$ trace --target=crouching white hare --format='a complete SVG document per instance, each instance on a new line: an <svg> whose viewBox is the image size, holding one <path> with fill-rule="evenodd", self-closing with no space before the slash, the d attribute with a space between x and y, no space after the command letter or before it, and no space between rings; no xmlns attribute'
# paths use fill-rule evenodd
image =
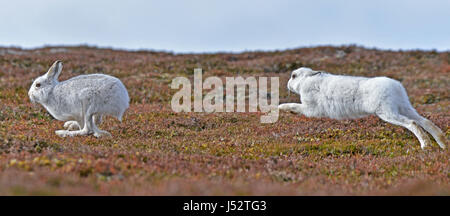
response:
<svg viewBox="0 0 450 216"><path fill-rule="evenodd" d="M127 90L120 80L109 75L101 74L81 75L59 83L58 79L63 67L61 61L56 61L50 68L46 74L37 78L33 83L28 93L30 99L33 103L37 102L44 106L51 115L58 120L65 121L64 127L68 130L57 130L56 134L62 137L93 134L95 137L108 136L112 136L106 131L101 130L95 125L101 123L102 116L108 115L116 117L121 121L124 112L129 106L129 98Z"/></svg>
<svg viewBox="0 0 450 216"><path fill-rule="evenodd" d="M421 126L432 135L442 149L446 147L445 139L443 133L437 126L427 119L419 115L410 103L406 91L400 82L386 77L380 77L370 78L335 75L302 67L292 72L292 74L287 86L289 90L301 95L301 103L287 103L279 105L279 109L302 114L308 117L327 117L335 119L339 119L358 118L373 114L378 116L384 121L407 128L418 138L422 149L431 143L428 135L422 130Z"/></svg>

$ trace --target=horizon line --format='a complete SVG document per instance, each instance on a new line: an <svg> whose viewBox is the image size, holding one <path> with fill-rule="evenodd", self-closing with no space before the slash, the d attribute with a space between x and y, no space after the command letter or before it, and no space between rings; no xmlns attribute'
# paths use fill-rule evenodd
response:
<svg viewBox="0 0 450 216"><path fill-rule="evenodd" d="M278 52L289 51L298 49L311 48L332 47L336 48L343 47L357 47L369 50L375 50L397 52L408 52L413 51L432 52L436 52L441 53L450 52L449 48L441 50L437 48L386 48L374 46L369 46L355 43L341 44L328 44L302 45L294 47L279 48L269 49L254 49L232 50L201 51L183 51L165 50L161 50L149 48L127 48L116 46L105 46L86 43L81 43L77 44L46 44L38 46L23 47L23 46L11 44L11 45L0 44L0 49L9 49L32 50L36 50L50 48L72 48L83 47L99 49L118 51L135 52L158 52L162 53L183 54L236 54L254 52Z"/></svg>

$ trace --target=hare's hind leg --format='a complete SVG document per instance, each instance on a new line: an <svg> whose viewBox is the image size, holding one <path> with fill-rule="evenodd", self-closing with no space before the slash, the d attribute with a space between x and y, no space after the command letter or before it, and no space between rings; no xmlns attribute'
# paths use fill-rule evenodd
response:
<svg viewBox="0 0 450 216"><path fill-rule="evenodd" d="M418 114L412 107L411 108L406 110L404 114L406 116L417 121L417 123L433 136L433 137L441 148L444 149L446 148L445 138L443 133L440 128L435 125L434 123Z"/></svg>
<svg viewBox="0 0 450 216"><path fill-rule="evenodd" d="M94 134L93 135L98 138L105 136L111 137L111 134L109 132L102 130L99 129L96 124L99 123L101 123L101 115L94 115L94 118L92 120L92 128L94 132Z"/></svg>
<svg viewBox="0 0 450 216"><path fill-rule="evenodd" d="M378 116L383 120L390 123L404 127L411 131L418 139L421 145L421 148L424 149L431 142L428 136L418 125L415 121L397 113L391 113L393 112L388 113L384 112L382 113L377 113Z"/></svg>
<svg viewBox="0 0 450 216"><path fill-rule="evenodd" d="M435 125L434 123L427 119L422 117L424 119L419 120L418 122L420 126L421 126L427 131L431 134L441 148L444 149L446 148L445 138L443 133L440 128Z"/></svg>

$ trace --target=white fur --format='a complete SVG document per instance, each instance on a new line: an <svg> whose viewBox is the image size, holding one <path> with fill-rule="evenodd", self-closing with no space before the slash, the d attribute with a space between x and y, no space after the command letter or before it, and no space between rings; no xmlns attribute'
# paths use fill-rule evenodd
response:
<svg viewBox="0 0 450 216"><path fill-rule="evenodd" d="M111 136L108 132L98 129L96 125L101 123L102 116L108 115L116 117L121 121L124 112L129 106L129 97L126 89L122 82L118 79L109 75L101 74L81 75L62 82L58 82L58 77L62 70L62 65L61 61L56 61L45 75L38 77L33 83L28 93L29 97L32 102L37 102L44 106L51 115L57 120L66 121L64 127L68 130L57 130L56 134L63 137L67 136L86 135L92 134L98 138L104 135Z"/></svg>
<svg viewBox="0 0 450 216"><path fill-rule="evenodd" d="M279 110L286 110L305 115L308 117L326 117L337 119L359 118L369 115L376 115L386 122L405 127L413 133L418 139L423 150L430 142L429 136L422 130L421 126L432 135L442 149L446 147L444 135L440 129L429 120L419 115L410 103L406 91L400 82L386 77L376 77L372 78L336 75L302 67L292 72L292 74L287 86L289 90L301 95L301 103L287 103L279 105Z"/></svg>

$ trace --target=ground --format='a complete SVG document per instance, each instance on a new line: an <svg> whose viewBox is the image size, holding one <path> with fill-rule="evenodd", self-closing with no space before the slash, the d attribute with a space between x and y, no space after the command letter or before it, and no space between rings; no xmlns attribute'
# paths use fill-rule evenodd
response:
<svg viewBox="0 0 450 216"><path fill-rule="evenodd" d="M304 66L337 74L365 76L387 76L401 81L407 90L412 103L419 113L432 121L444 131L447 143L450 136L449 124L450 86L450 52L422 51L392 51L371 49L355 46L302 48L282 51L202 54L175 54L168 52L136 51L132 52L91 47L51 47L29 50L14 48L0 48L0 195L450 195L449 151L440 149L435 142L425 150L421 150L418 140L406 129L386 123L374 116L353 120L340 121L323 118L308 118L290 113L281 113L279 120L272 124L260 124L261 113L174 113L170 107L171 96L177 91L170 89L171 80L179 75L193 79L193 68L203 68L204 76L251 76L280 77L280 102L299 102L299 97L287 92L285 86L293 69ZM56 136L54 131L62 128L64 122L54 120L42 106L30 102L27 93L33 79L45 73L57 58L65 62L60 81L82 74L105 73L121 78L129 92L131 102L122 123L109 116L99 127L110 132L113 137L98 139L92 136L85 137L63 138Z"/></svg>

